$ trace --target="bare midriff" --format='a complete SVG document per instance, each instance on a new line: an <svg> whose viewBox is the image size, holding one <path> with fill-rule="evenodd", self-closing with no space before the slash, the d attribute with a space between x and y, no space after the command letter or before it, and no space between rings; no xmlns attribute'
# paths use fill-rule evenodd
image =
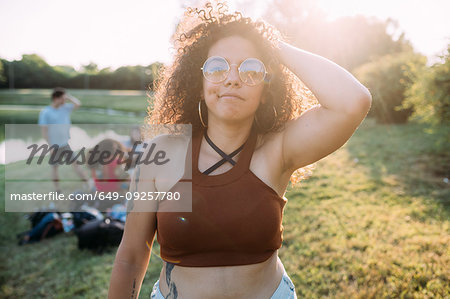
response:
<svg viewBox="0 0 450 299"><path fill-rule="evenodd" d="M216 298L226 299L230 298L237 299L239 298L256 299L270 298L277 288L282 278L283 272L283 266L278 256L278 251L275 251L271 257L263 262L255 264L234 266L208 267L195 267L173 266L169 276L166 278L167 263L165 261L160 275L159 286L162 294L166 299L171 294L170 298L189 299L195 299L199 298L206 299L218 299ZM167 278L170 280L171 292L167 283ZM176 288L177 297L172 296Z"/></svg>

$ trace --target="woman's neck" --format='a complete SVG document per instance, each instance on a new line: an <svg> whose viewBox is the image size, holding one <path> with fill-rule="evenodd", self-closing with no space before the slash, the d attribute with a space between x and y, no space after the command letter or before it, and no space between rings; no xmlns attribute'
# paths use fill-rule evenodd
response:
<svg viewBox="0 0 450 299"><path fill-rule="evenodd" d="M220 125L210 125L206 130L208 136L213 142L216 145L223 151L226 153L231 153L243 144L247 140L250 135L251 131L251 123L246 125L240 125L230 126L222 124Z"/></svg>

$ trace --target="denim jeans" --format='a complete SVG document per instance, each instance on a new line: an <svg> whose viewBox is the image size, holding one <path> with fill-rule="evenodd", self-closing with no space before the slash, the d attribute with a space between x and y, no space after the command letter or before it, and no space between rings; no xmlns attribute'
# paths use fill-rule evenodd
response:
<svg viewBox="0 0 450 299"><path fill-rule="evenodd" d="M284 269L284 272L281 280L277 288L273 294L270 299L297 299L297 298L294 285L292 281ZM165 299L165 298L161 292L159 286L159 278L154 285L150 296L151 299Z"/></svg>
<svg viewBox="0 0 450 299"><path fill-rule="evenodd" d="M59 214L52 212L44 216L40 221L33 229L28 232L28 234L30 237L30 242L39 241L47 225L53 221L55 219L59 218Z"/></svg>

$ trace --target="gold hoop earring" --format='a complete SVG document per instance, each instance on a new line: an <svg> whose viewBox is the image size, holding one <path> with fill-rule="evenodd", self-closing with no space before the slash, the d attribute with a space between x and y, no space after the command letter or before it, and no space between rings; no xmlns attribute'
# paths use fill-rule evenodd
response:
<svg viewBox="0 0 450 299"><path fill-rule="evenodd" d="M275 126L277 117L278 116L276 110L274 106L272 104L272 108L274 113L274 120L272 126L266 131L270 131ZM255 117L254 117L256 125L261 128L262 128L258 121L256 113L255 112Z"/></svg>
<svg viewBox="0 0 450 299"><path fill-rule="evenodd" d="M201 99L199 102L198 109L199 116L201 123L203 126L204 127L206 128L208 126L206 125L205 124L202 117L201 106L201 101L202 103Z"/></svg>

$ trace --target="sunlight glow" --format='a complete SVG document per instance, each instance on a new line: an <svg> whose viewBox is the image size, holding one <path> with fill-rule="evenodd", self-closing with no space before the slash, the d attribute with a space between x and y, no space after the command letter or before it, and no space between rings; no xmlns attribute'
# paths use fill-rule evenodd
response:
<svg viewBox="0 0 450 299"><path fill-rule="evenodd" d="M77 68L90 62L96 63L100 68L109 67L116 68L125 65L147 65L156 61L167 62L171 60L170 37L185 7L195 4L195 0L164 1L164 5L155 0L133 0L125 2L114 0L69 0L65 1L49 0L22 0L12 1L0 0L0 34L1 38L0 57L8 60L20 59L22 54L36 53L44 58L51 65L71 65ZM301 5L316 5L323 10L329 19L360 14L377 17L384 20L390 17L399 20L400 31L406 31L406 37L411 40L415 48L429 57L442 52L450 41L450 22L447 13L450 9L450 1L440 0L423 1L419 0L399 0L395 1L385 0L371 1L343 0L339 1L329 0L296 0ZM254 18L260 17L267 10L270 14L270 3L275 0L252 1L246 0L230 0L229 5L231 11L240 10L245 15Z"/></svg>

